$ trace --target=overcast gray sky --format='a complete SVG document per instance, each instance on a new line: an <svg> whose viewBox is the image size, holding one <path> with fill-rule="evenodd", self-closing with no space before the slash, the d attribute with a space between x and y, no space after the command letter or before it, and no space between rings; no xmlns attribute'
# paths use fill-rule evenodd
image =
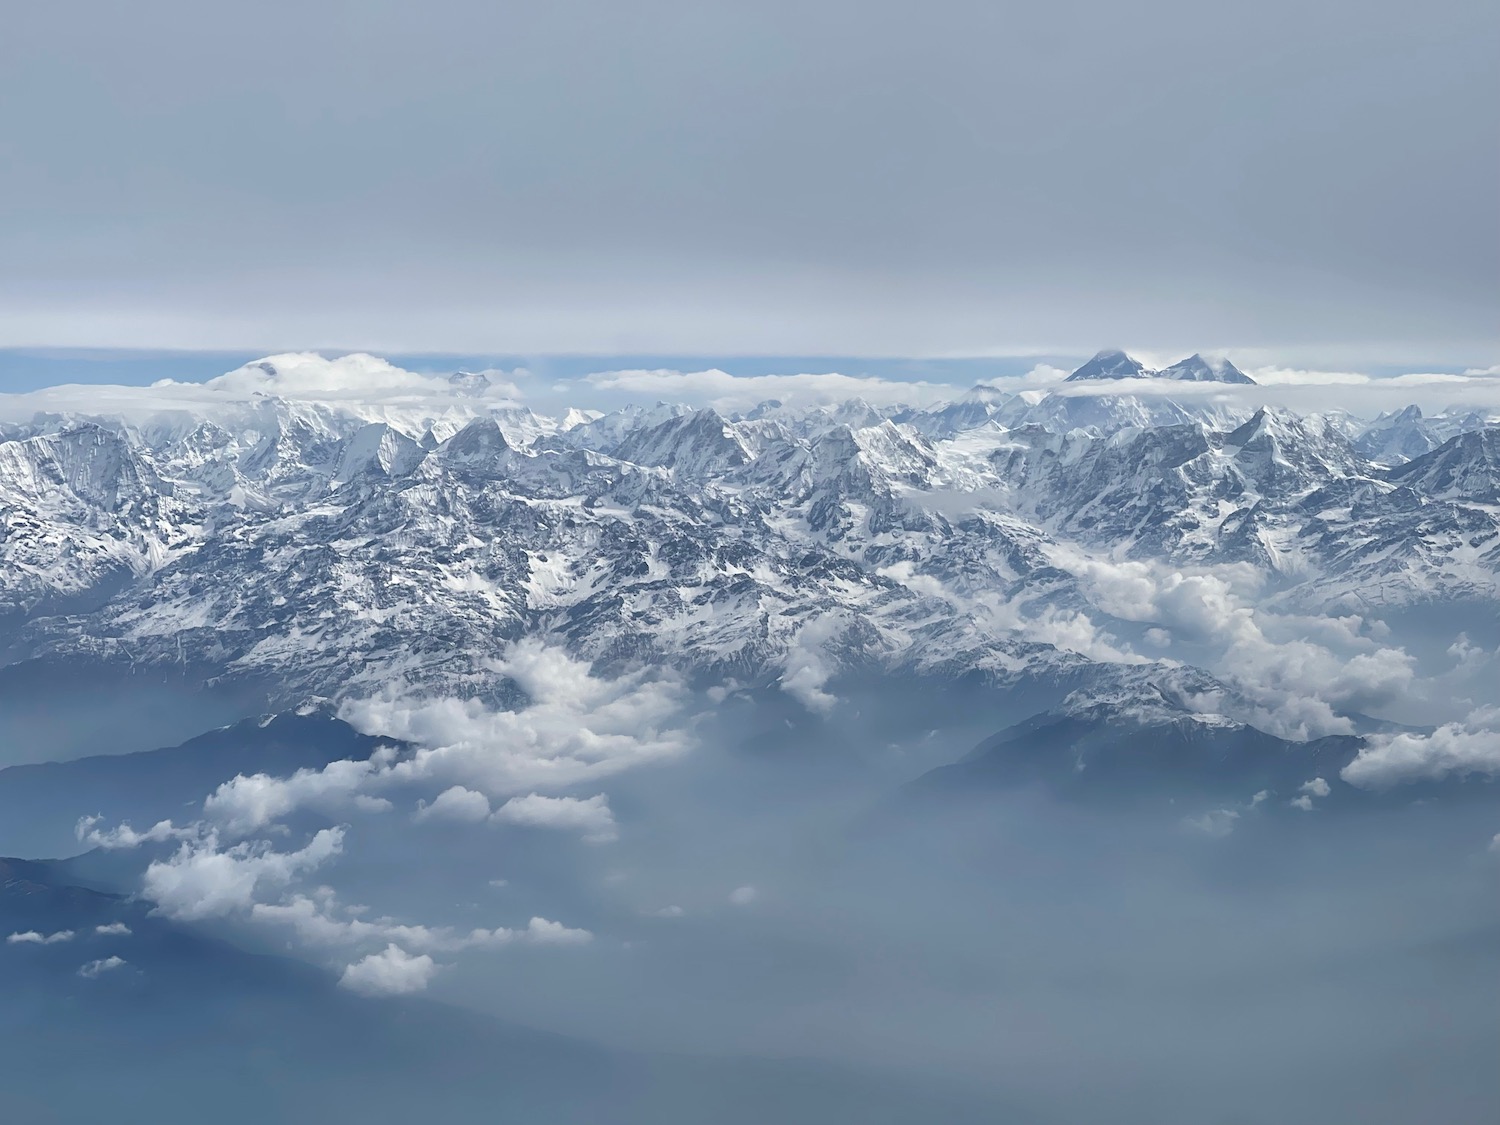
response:
<svg viewBox="0 0 1500 1125"><path fill-rule="evenodd" d="M81 0L6 5L0 61L0 345L197 348L850 354L1077 353L1112 344L1168 353L1227 347L1243 358L1302 364L1490 365L1500 352L1500 14L1492 0L1260 0L1256 3L982 2L491 2Z"/></svg>

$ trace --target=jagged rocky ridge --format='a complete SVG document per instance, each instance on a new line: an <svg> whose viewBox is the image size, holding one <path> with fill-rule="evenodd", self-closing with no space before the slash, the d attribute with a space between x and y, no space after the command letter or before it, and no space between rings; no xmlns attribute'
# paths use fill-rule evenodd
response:
<svg viewBox="0 0 1500 1125"><path fill-rule="evenodd" d="M233 405L132 417L49 414L5 427L0 444L0 624L6 663L52 658L194 668L207 678L273 678L284 703L393 689L504 695L491 664L511 641L540 636L611 672L646 664L673 666L705 682L778 683L802 670L817 685L841 674L870 672L1063 681L1099 663L1056 637L1057 615L1094 609L1077 559L1147 560L1175 567L1251 566L1276 604L1319 612L1500 596L1500 432L1479 413L1424 418L1412 411L1360 424L1345 416L1305 416L1200 399L1000 392L983 386L957 402L926 408L763 406L736 416L672 405L550 418L486 397L483 377L462 376L441 409L373 410L263 394ZM1227 378L1234 368L1193 357L1160 374L1173 379ZM1121 361L1101 352L1072 378L1115 378Z"/></svg>

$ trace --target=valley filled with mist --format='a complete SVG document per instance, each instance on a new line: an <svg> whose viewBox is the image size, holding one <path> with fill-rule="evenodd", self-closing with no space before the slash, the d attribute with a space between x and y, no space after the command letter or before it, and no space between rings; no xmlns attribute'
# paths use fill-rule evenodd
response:
<svg viewBox="0 0 1500 1125"><path fill-rule="evenodd" d="M276 355L203 383L53 388L0 397L0 845L5 1082L0 1101L15 1120L288 1121L786 1122L1382 1123L1490 1121L1500 1099L1492 1059L1500 1034L1500 800L1500 382L1492 372L1377 381L1357 416L1323 385L1196 356L1159 368L1107 351L1082 366L958 387L857 377L625 371L545 388L528 371L414 372L368 356Z"/></svg>

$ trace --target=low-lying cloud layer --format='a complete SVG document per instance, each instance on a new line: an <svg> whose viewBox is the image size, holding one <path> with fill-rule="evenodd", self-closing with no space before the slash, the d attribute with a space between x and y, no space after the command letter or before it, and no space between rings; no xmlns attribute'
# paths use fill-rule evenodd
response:
<svg viewBox="0 0 1500 1125"><path fill-rule="evenodd" d="M575 834L588 844L609 844L619 836L607 795L547 795L536 788L565 788L680 755L688 748L683 687L673 679L643 672L610 680L595 676L586 663L532 640L518 642L498 668L522 690L526 701L512 712L454 699L350 701L344 715L369 732L415 744L404 756L388 745L364 761L340 761L287 776L240 775L224 783L202 801L202 819L181 825L165 820L141 832L126 824L103 828L96 816L79 821L78 837L92 846L115 850L175 843L176 851L147 865L140 893L163 915L183 922L228 917L285 929L308 949L384 946L348 967L344 986L370 994L414 991L424 987L438 967L430 956L513 945L578 945L591 939L590 931L534 916L524 927L460 930L365 917L365 907L344 904L330 887L299 888L309 875L343 855L348 827L321 828L296 849L278 847L287 820L305 810L323 815L382 815L395 807L391 797L454 782L411 806L414 821L552 830ZM17 934L11 942L65 940Z"/></svg>
<svg viewBox="0 0 1500 1125"><path fill-rule="evenodd" d="M1379 789L1414 781L1437 781L1448 777L1463 778L1471 775L1500 776L1500 709L1488 706L1473 711L1463 720L1443 724L1430 732L1400 732L1371 735L1358 757L1342 771L1342 777L1351 784L1365 788Z"/></svg>
<svg viewBox="0 0 1500 1125"><path fill-rule="evenodd" d="M802 408L861 400L882 408L903 404L921 408L964 397L971 385L821 370L738 376L719 370L610 370L602 359L600 370L577 379L545 382L526 370L486 371L456 386L447 371L412 371L362 352L327 357L311 352L277 354L200 383L163 379L150 386L62 386L24 393L0 395L0 421L27 421L38 413L116 414L143 419L162 412L200 413L273 395L334 409L355 410L373 420L460 419L524 404L542 413L563 415L569 407L613 409L631 402L646 405L661 401L713 407L729 415L772 401ZM1500 366L1392 375L1247 365L1256 386L1182 382L1151 378L1066 384L1067 369L1041 362L1022 375L985 377L984 386L1004 394L1158 398L1233 406L1247 414L1262 406L1278 406L1301 413L1332 411L1367 417L1415 403L1430 413L1466 407L1500 411Z"/></svg>

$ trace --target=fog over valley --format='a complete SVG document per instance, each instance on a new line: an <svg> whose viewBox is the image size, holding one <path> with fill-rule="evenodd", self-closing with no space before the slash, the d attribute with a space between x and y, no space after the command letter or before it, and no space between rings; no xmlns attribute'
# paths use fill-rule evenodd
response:
<svg viewBox="0 0 1500 1125"><path fill-rule="evenodd" d="M416 371L367 355L275 354L204 382L49 386L0 397L0 852L7 1079L0 1100L17 1119L220 1120L699 1122L1482 1123L1500 1104L1492 1058L1500 1035L1500 800L1500 380L1491 369L1380 377L1106 351L1068 369L1045 364L963 385L871 375L615 369L554 381L525 370Z"/></svg>
<svg viewBox="0 0 1500 1125"><path fill-rule="evenodd" d="M1496 1125L1500 1104L1500 192L1500 5L1472 0L1262 0L1255 4L853 0L203 2L78 0L7 7L0 59L0 1125Z"/></svg>

